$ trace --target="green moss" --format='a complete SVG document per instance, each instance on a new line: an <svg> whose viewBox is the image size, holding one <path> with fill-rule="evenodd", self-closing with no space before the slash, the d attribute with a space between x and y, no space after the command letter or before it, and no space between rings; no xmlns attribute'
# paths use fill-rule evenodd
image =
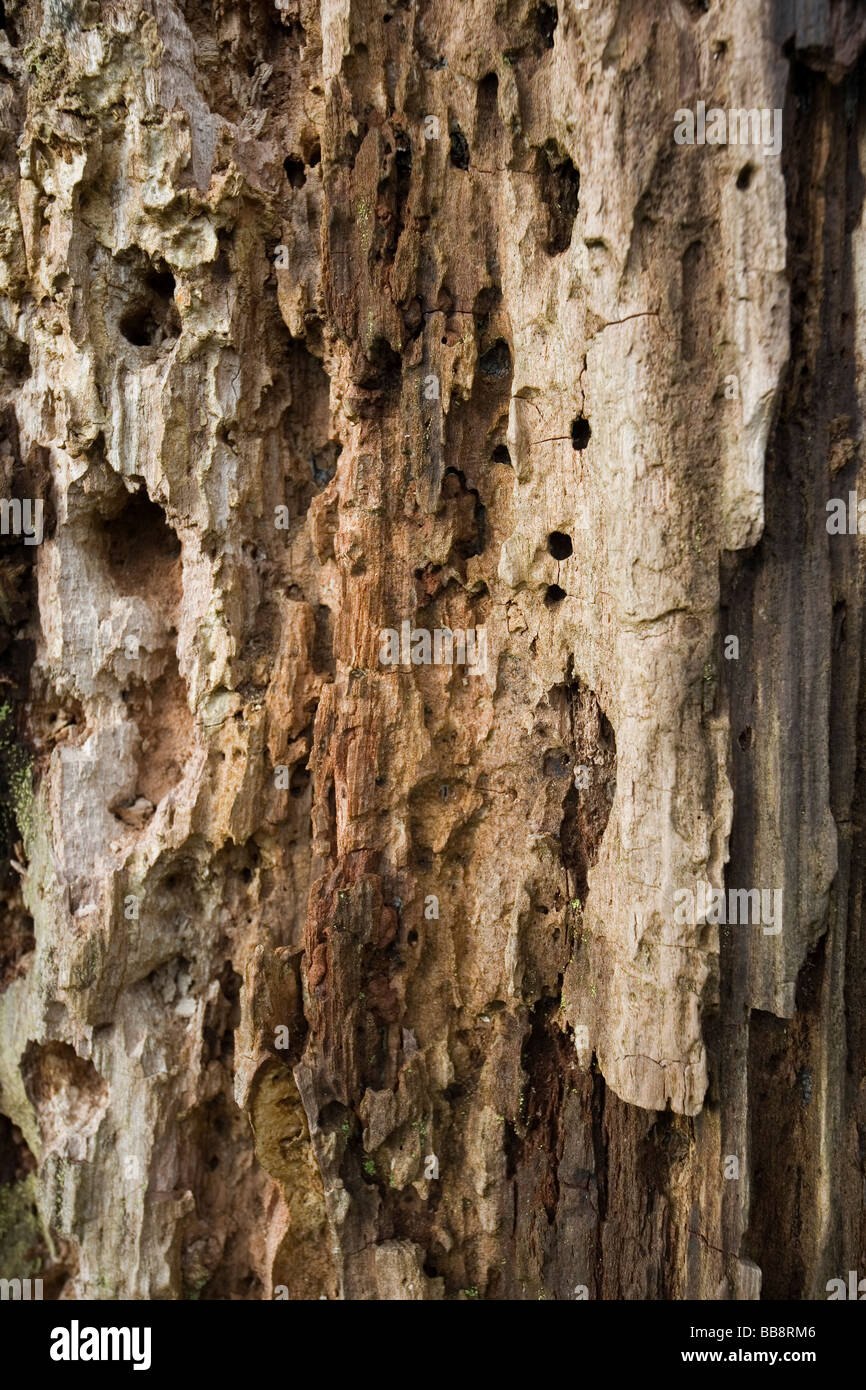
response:
<svg viewBox="0 0 866 1390"><path fill-rule="evenodd" d="M59 37L52 37L49 41L37 40L27 45L23 54L26 65L33 78L31 86L31 99L35 105L44 105L61 94L69 80L70 75L69 58L66 44Z"/></svg>
<svg viewBox="0 0 866 1390"><path fill-rule="evenodd" d="M36 1202L35 1176L31 1174L23 1180L8 1186L0 1186L0 1278L29 1278L39 1274L43 1266L45 1254L45 1240Z"/></svg>
<svg viewBox="0 0 866 1390"><path fill-rule="evenodd" d="M184 1286L183 1299L187 1301L198 1301L201 1293L209 1281L211 1275L206 1271L200 1270L190 1276L185 1282Z"/></svg>
<svg viewBox="0 0 866 1390"><path fill-rule="evenodd" d="M91 987L100 976L103 964L103 947L100 938L93 937L84 941L79 952L73 961L71 969L72 984L77 989L85 990Z"/></svg>

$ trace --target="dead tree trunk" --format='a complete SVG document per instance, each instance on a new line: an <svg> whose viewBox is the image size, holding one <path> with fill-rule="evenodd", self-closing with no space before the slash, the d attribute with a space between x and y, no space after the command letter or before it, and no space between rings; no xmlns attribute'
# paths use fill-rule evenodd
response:
<svg viewBox="0 0 866 1390"><path fill-rule="evenodd" d="M0 1277L42 1276L52 1298L818 1298L848 1268L866 1269L864 1033L864 578L857 509L866 346L863 314L866 21L857 5L684 0L377 0L134 0L7 0L0 7L0 645L5 668L0 733L5 848L0 939Z"/></svg>

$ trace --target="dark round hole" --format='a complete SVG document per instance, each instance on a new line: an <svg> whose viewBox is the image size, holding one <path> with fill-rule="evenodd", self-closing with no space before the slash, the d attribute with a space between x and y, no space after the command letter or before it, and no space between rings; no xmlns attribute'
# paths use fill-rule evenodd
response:
<svg viewBox="0 0 866 1390"><path fill-rule="evenodd" d="M558 585L555 584L548 586L544 601L546 607L552 608L560 603L566 596L566 591Z"/></svg>
<svg viewBox="0 0 866 1390"><path fill-rule="evenodd" d="M498 380L507 377L511 371L511 354L508 344L502 339L498 339L479 359L479 367L481 374L490 379Z"/></svg>
<svg viewBox="0 0 866 1390"><path fill-rule="evenodd" d="M493 461L511 466L511 460L508 448L504 445L499 445L494 449L492 457Z"/></svg>
<svg viewBox="0 0 866 1390"><path fill-rule="evenodd" d="M303 162L300 158L293 156L289 156L284 161L283 166L290 186L294 189L299 189L303 187L306 181L306 176Z"/></svg>
<svg viewBox="0 0 866 1390"><path fill-rule="evenodd" d="M18 44L18 38L16 29L10 17L7 17L4 4L0 1L0 29L6 32L7 38L11 47L16 47Z"/></svg>
<svg viewBox="0 0 866 1390"><path fill-rule="evenodd" d="M309 785L311 779L311 775L308 769L301 765L296 765L293 769L290 779L289 789L291 796L298 798L304 795Z"/></svg>
<svg viewBox="0 0 866 1390"><path fill-rule="evenodd" d="M554 32L558 23L558 13L555 4L541 3L535 13L536 26L545 48L554 48Z"/></svg>
<svg viewBox="0 0 866 1390"><path fill-rule="evenodd" d="M453 166L466 171L469 167L469 147L465 136L459 126L455 126L450 132L450 161Z"/></svg>
<svg viewBox="0 0 866 1390"><path fill-rule="evenodd" d="M543 771L546 778L557 778L570 775L570 760L568 754L558 751L551 751L545 754L543 765Z"/></svg>
<svg viewBox="0 0 866 1390"><path fill-rule="evenodd" d="M746 726L741 732L738 737L738 742L740 747L743 751L747 751L752 748L754 741L754 731L752 726Z"/></svg>
<svg viewBox="0 0 866 1390"><path fill-rule="evenodd" d="M576 450L584 450L587 446L591 436L591 429L588 421L584 417L579 416L572 422L571 431L572 446Z"/></svg>
<svg viewBox="0 0 866 1390"><path fill-rule="evenodd" d="M565 533L558 531L553 531L548 538L548 553L558 561L562 561L570 557L573 552L573 546L571 538Z"/></svg>
<svg viewBox="0 0 866 1390"><path fill-rule="evenodd" d="M137 307L125 315L120 322L119 326L122 336L133 345L138 347L151 346L156 342L159 331L157 321L146 307Z"/></svg>
<svg viewBox="0 0 866 1390"><path fill-rule="evenodd" d="M408 944L413 945L417 943L418 939L418 933L415 929L408 931L407 940Z"/></svg>
<svg viewBox="0 0 866 1390"><path fill-rule="evenodd" d="M178 336L179 322L174 302L175 280L171 272L166 269L153 268L144 276L141 288L134 302L119 322L119 329L124 338L134 346L157 346Z"/></svg>
<svg viewBox="0 0 866 1390"><path fill-rule="evenodd" d="M750 187L754 171L754 166L746 163L740 171L736 180L736 185L739 190L744 191Z"/></svg>

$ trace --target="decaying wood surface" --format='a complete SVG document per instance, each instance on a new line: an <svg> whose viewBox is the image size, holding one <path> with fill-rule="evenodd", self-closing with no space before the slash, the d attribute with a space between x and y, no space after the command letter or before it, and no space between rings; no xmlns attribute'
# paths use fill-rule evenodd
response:
<svg viewBox="0 0 866 1390"><path fill-rule="evenodd" d="M5 0L0 9L0 484L6 502L0 549L0 756L6 856L0 922L0 1277L41 1274L53 1299L824 1298L827 1280L866 1265L866 942L864 938L864 550L856 534L830 533L826 502L858 491L866 378L864 11L840 0L465 0L242 0ZM779 113L778 144L674 138L699 108ZM703 886L768 894L759 923L674 910Z"/></svg>

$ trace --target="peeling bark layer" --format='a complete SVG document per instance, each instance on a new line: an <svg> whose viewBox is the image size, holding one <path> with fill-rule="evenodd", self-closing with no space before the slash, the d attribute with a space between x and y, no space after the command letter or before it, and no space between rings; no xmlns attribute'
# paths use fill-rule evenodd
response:
<svg viewBox="0 0 866 1390"><path fill-rule="evenodd" d="M6 869L0 895L0 1277L44 1276L51 1297L89 1299L818 1298L847 1269L866 1268L863 879L863 565L859 536L829 533L826 502L856 492L861 463L865 18L854 3L475 0L458 11L435 0L53 3L0 5L0 648L0 788ZM678 117L710 108L779 114L778 141L678 143ZM675 910L705 884L731 895L766 893L766 915L748 924Z"/></svg>

